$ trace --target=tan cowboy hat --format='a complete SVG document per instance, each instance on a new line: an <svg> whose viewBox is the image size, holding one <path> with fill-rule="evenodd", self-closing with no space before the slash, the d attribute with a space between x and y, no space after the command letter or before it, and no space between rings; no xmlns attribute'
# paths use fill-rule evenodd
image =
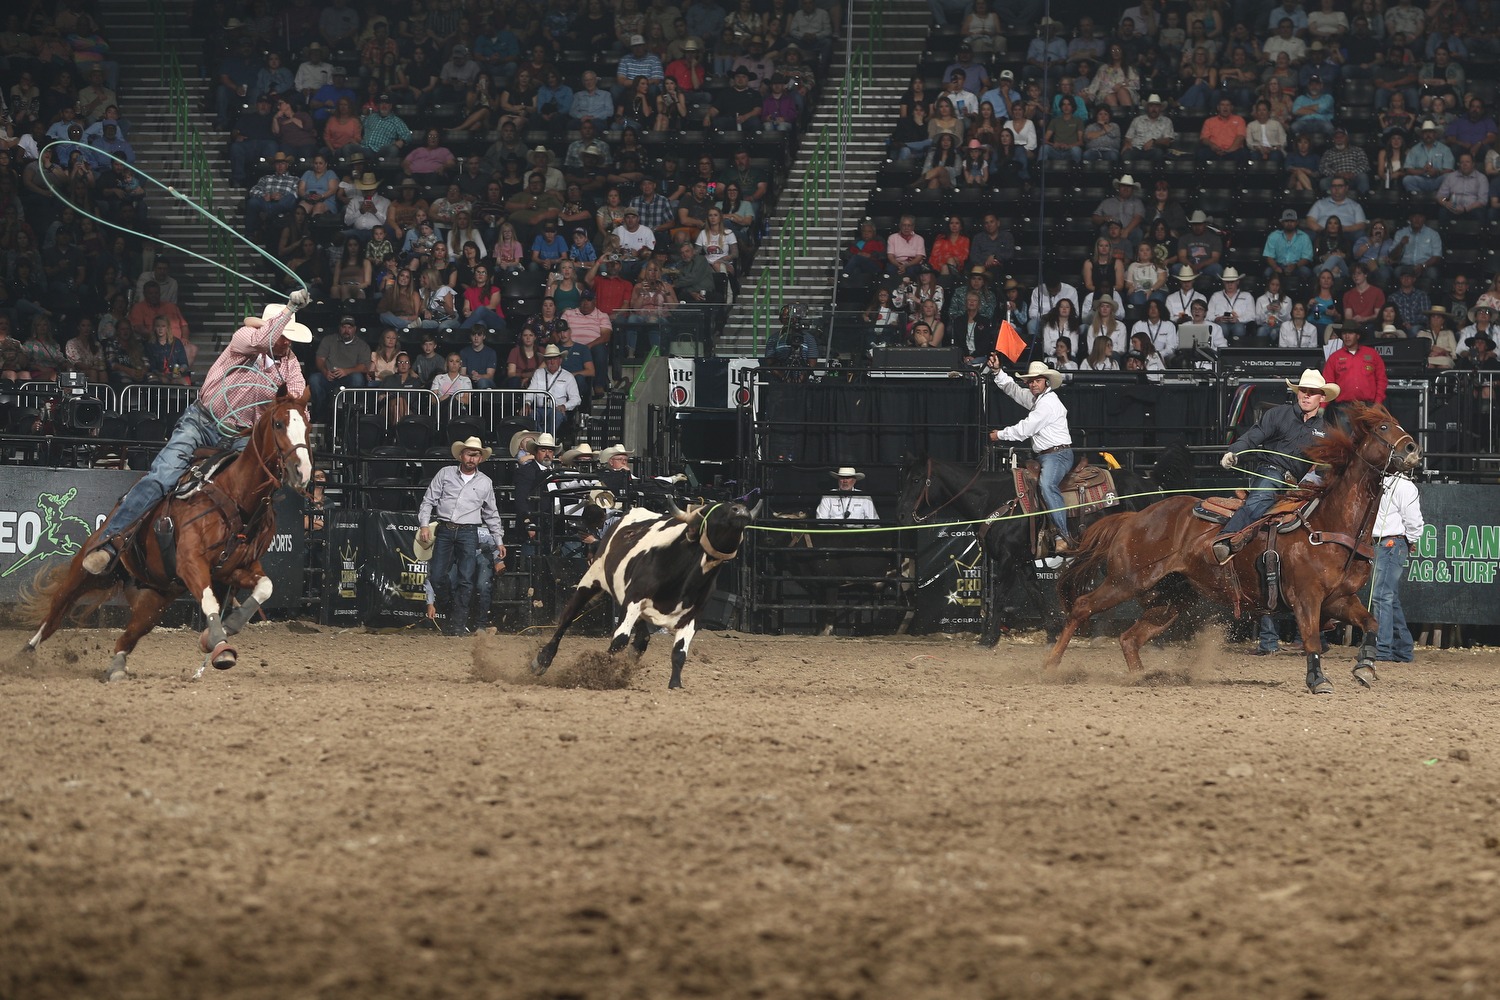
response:
<svg viewBox="0 0 1500 1000"><path fill-rule="evenodd" d="M619 455L629 458L633 457L633 453L622 444L616 444L605 449L600 454L600 460L606 462L613 457Z"/></svg>
<svg viewBox="0 0 1500 1000"><path fill-rule="evenodd" d="M858 481L865 479L865 474L857 471L853 466L844 466L828 473L836 479L847 478L852 478Z"/></svg>
<svg viewBox="0 0 1500 1000"><path fill-rule="evenodd" d="M311 330L304 325L296 322L295 318L282 330L282 335L289 341L300 343L309 343L314 339ZM262 317L246 317L244 323L247 327L258 328L278 317L287 306L277 304L268 304L264 307Z"/></svg>
<svg viewBox="0 0 1500 1000"><path fill-rule="evenodd" d="M588 502L606 510L613 509L616 505L616 499L612 491L600 489L591 491L588 495Z"/></svg>
<svg viewBox="0 0 1500 1000"><path fill-rule="evenodd" d="M542 356L544 360L555 358L563 357L563 353L556 344L548 344L545 349Z"/></svg>
<svg viewBox="0 0 1500 1000"><path fill-rule="evenodd" d="M413 556L419 561L431 561L435 545L435 538L438 522L434 521L424 526L419 526L418 531L413 543ZM421 531L424 527L429 529L429 539L425 543L421 539Z"/></svg>
<svg viewBox="0 0 1500 1000"><path fill-rule="evenodd" d="M1231 266L1225 269L1221 275L1221 281L1226 282L1237 282L1242 280L1242 276L1237 269Z"/></svg>
<svg viewBox="0 0 1500 1000"><path fill-rule="evenodd" d="M493 453L493 449L485 447L478 437L471 436L465 440L452 442L450 450L455 459L459 459L465 450L475 449L482 452L482 461L487 461Z"/></svg>
<svg viewBox="0 0 1500 1000"><path fill-rule="evenodd" d="M372 191L378 189L379 185L378 177L372 172L365 172L360 177L355 185L360 191Z"/></svg>
<svg viewBox="0 0 1500 1000"><path fill-rule="evenodd" d="M1177 280L1187 282L1196 281L1197 275L1189 265L1182 265L1174 272L1174 276Z"/></svg>
<svg viewBox="0 0 1500 1000"><path fill-rule="evenodd" d="M509 453L517 457L521 450L534 453L538 448L556 448L556 441L550 433L539 433L533 430L524 429L515 433L509 441Z"/></svg>
<svg viewBox="0 0 1500 1000"><path fill-rule="evenodd" d="M1064 377L1061 372L1040 361L1032 361L1025 372L1016 377L1016 381L1025 382L1037 377L1046 378L1051 389L1055 390L1063 383Z"/></svg>
<svg viewBox="0 0 1500 1000"><path fill-rule="evenodd" d="M588 443L584 442L562 454L560 460L563 465L569 466L580 460L598 461L599 456Z"/></svg>
<svg viewBox="0 0 1500 1000"><path fill-rule="evenodd" d="M1337 399L1341 390L1338 384L1326 381L1320 372L1313 369L1304 369L1298 382L1286 381L1287 388L1318 392L1324 395L1325 401L1331 403Z"/></svg>

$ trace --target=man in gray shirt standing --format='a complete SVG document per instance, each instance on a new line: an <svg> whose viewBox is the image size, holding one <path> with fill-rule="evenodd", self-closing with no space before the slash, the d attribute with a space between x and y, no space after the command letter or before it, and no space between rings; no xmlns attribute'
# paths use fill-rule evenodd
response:
<svg viewBox="0 0 1500 1000"><path fill-rule="evenodd" d="M428 486L418 510L418 549L430 548L428 579L432 582L438 608L446 613L445 635L454 636L468 635L469 607L473 594L481 523L495 540L497 561L504 561L506 553L492 480L478 469L481 462L489 459L493 450L472 436L466 440L453 443L451 451L458 464L440 469ZM477 616L482 622L488 609L480 608Z"/></svg>

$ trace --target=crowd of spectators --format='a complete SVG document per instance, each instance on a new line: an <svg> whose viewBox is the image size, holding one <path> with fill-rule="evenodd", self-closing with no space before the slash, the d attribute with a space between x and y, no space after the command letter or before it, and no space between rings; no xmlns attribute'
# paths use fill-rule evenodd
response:
<svg viewBox="0 0 1500 1000"><path fill-rule="evenodd" d="M1351 330L1367 340L1426 338L1430 368L1497 368L1489 326L1500 308L1500 279L1485 224L1500 220L1500 144L1493 112L1500 41L1500 5L1490 0L1319 2L1310 12L1298 0L1166 3L1144 0L1106 18L1086 15L1065 26L1026 2L930 0L936 21L927 59L901 101L887 165L861 230L846 248L845 287L869 300L862 314L871 343L960 345L967 354L987 351L999 321L1010 320L1036 353L1061 367L1106 370L1186 365L1205 355L1177 348L1179 326L1206 323L1209 347L1336 348Z"/></svg>
<svg viewBox="0 0 1500 1000"><path fill-rule="evenodd" d="M16 5L5 15L5 30L0 33L0 255L4 271L0 291L0 379L53 381L60 372L81 371L92 381L122 386L144 381L179 382L189 379L193 351L186 322L177 306L179 290L169 262L160 258L149 267L142 261L143 240L95 223L89 213L136 231L146 228L145 192L135 171L130 122L117 101L120 69L90 4Z"/></svg>
<svg viewBox="0 0 1500 1000"><path fill-rule="evenodd" d="M585 292L622 329L621 346L639 353L662 343L670 316L694 314L684 325L708 348L755 245L828 57L839 8L828 0L729 4L714 0L530 4L413 1L394 8L356 8L340 0L321 7L298 0L288 6L205 4L200 11L215 113L230 135L228 158L233 183L245 188L245 230L284 264L283 286L304 283L336 315L347 312L379 339L389 329L413 352L422 332L455 344L476 329L502 351L547 348L555 336L545 317L573 314ZM594 346L590 331L573 331L580 346ZM610 380L600 377L590 389L605 392Z"/></svg>

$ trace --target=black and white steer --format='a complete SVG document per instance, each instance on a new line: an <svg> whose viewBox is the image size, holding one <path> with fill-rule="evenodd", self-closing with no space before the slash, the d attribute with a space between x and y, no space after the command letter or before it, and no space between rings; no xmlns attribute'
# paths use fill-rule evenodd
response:
<svg viewBox="0 0 1500 1000"><path fill-rule="evenodd" d="M634 648L639 655L646 649L653 624L674 630L669 688L681 688L681 673L700 613L712 593L719 568L736 556L745 530L757 513L738 503L712 503L664 516L638 507L627 514L608 536L601 552L582 577L560 617L556 632L531 662L533 673L542 674L551 665L565 630L580 616L591 600L603 591L623 607L623 616L608 651L614 655L628 643L634 630Z"/></svg>

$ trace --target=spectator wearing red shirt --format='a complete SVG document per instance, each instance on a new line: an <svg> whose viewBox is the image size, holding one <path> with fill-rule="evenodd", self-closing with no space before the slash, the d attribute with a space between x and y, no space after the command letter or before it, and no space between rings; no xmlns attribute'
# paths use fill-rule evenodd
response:
<svg viewBox="0 0 1500 1000"><path fill-rule="evenodd" d="M1386 300L1382 290L1368 282L1368 269L1362 264L1354 264L1353 273L1354 284L1344 295L1342 302L1344 318L1347 322L1353 322L1365 329L1372 329Z"/></svg>
<svg viewBox="0 0 1500 1000"><path fill-rule="evenodd" d="M885 243L878 238L874 223L867 220L860 223L858 238L848 245L846 267L849 274L863 276L869 278L877 278L884 272L887 260Z"/></svg>
<svg viewBox="0 0 1500 1000"><path fill-rule="evenodd" d="M970 249L970 239L963 231L962 221L958 215L954 215L949 217L947 233L935 239L929 258L929 265L941 275L950 277L960 274L965 268Z"/></svg>
<svg viewBox="0 0 1500 1000"><path fill-rule="evenodd" d="M591 268L585 282L593 292L597 308L611 318L615 311L623 306L629 301L634 289L634 284L619 275L619 263L610 263L602 256Z"/></svg>
<svg viewBox="0 0 1500 1000"><path fill-rule="evenodd" d="M1387 389L1387 374L1383 359L1370 347L1360 345L1361 328L1358 324L1347 322L1341 328L1342 346L1329 357L1323 368L1323 376L1326 381L1335 382L1341 387L1341 399L1384 405Z"/></svg>
<svg viewBox="0 0 1500 1000"><path fill-rule="evenodd" d="M682 42L682 58L671 61L666 67L665 76L676 80L680 89L685 93L702 90L706 80L706 70L701 61L701 45L696 38L690 37Z"/></svg>

